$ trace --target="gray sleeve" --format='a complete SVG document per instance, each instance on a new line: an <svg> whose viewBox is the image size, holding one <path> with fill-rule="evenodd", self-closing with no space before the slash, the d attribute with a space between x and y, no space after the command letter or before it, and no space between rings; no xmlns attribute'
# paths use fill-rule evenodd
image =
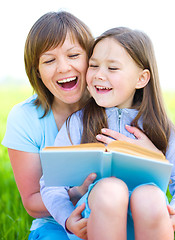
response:
<svg viewBox="0 0 175 240"><path fill-rule="evenodd" d="M76 145L81 143L82 129L83 129L81 117L82 112L80 111L78 111L71 116L69 120L65 122L59 131L56 137L54 145L57 146L65 146ZM70 139L71 137L71 141Z"/></svg>
<svg viewBox="0 0 175 240"><path fill-rule="evenodd" d="M70 200L67 190L65 187L46 187L43 178L43 176L40 180L40 190L42 198L43 201L47 209L52 216L59 224L63 226L65 230L65 223L67 219L70 215L74 209L74 207L71 201ZM74 144L80 144L81 140L82 127L81 118L81 111L78 112L74 113L71 117L69 123L70 135L72 142L72 144L70 140L67 128L67 123L65 122L62 127L59 131L55 140L54 146L68 146Z"/></svg>
<svg viewBox="0 0 175 240"><path fill-rule="evenodd" d="M67 190L65 187L46 187L44 181L43 177L41 177L40 182L40 190L41 196L45 206L53 218L61 225L62 225L66 232L65 223L67 219L73 211L75 209L71 201L70 200Z"/></svg>

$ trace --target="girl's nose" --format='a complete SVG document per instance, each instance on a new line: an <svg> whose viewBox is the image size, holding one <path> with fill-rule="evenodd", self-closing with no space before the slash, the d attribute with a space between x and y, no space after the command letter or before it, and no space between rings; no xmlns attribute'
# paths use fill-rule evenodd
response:
<svg viewBox="0 0 175 240"><path fill-rule="evenodd" d="M105 77L101 76L99 76L98 79L101 80L105 80Z"/></svg>
<svg viewBox="0 0 175 240"><path fill-rule="evenodd" d="M100 70L96 73L95 78L95 79L102 80L102 81L105 80L105 74Z"/></svg>

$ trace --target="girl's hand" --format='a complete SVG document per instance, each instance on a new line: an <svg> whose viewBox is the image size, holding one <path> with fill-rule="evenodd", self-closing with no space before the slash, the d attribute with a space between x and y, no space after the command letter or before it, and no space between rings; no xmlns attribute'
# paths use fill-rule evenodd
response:
<svg viewBox="0 0 175 240"><path fill-rule="evenodd" d="M77 236L78 237L82 239L87 240L87 223L88 219L86 218L82 218L81 214L82 212L85 208L85 203L83 203L83 204L79 206L75 209L67 220L66 223L66 229Z"/></svg>
<svg viewBox="0 0 175 240"><path fill-rule="evenodd" d="M83 184L81 186L77 186L69 189L68 193L71 201L75 207L76 204L79 200L87 191L90 184L93 183L97 176L95 173L91 173L85 180Z"/></svg>
<svg viewBox="0 0 175 240"><path fill-rule="evenodd" d="M169 205L167 205L167 207L171 220L174 231L175 231L175 210Z"/></svg>
<svg viewBox="0 0 175 240"><path fill-rule="evenodd" d="M125 125L126 130L131 133L136 137L136 139L132 139L120 133L110 129L104 128L101 130L102 134L99 134L96 136L97 140L102 142L106 144L108 144L113 141L116 140L124 141L128 142L144 147L153 151L160 152L155 146L144 133L140 130L138 128L127 125ZM113 139L110 138L112 137Z"/></svg>

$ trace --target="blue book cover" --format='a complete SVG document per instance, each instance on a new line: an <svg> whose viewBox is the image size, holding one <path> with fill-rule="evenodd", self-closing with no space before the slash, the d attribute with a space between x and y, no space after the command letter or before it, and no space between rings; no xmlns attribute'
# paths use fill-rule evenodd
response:
<svg viewBox="0 0 175 240"><path fill-rule="evenodd" d="M77 186L81 185L88 175L94 171L97 175L97 179L113 176L122 179L127 185L130 190L141 184L153 182L162 189L162 191L166 192L170 177L172 168L172 165L165 159L164 155L149 150L130 143L119 141L114 141L106 147L102 144L98 143L76 145L67 147L46 147L41 151L40 156L43 173L46 186Z"/></svg>

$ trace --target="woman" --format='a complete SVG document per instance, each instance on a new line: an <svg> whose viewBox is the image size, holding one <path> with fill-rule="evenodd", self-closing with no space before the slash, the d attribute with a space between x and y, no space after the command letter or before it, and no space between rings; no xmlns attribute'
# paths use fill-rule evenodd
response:
<svg viewBox="0 0 175 240"><path fill-rule="evenodd" d="M89 49L93 39L91 33L85 24L71 14L63 11L63 12L55 12L47 13L37 20L31 29L26 40L24 57L26 72L33 89L36 94L13 108L9 115L7 123L7 130L2 143L7 147L17 185L26 211L33 217L38 219L33 221L30 234L29 239L69 239L64 229L55 222L50 216L41 199L39 181L42 174L39 153L42 148L49 145L53 145L56 136L63 123L70 114L82 107L88 98L88 94L86 88L85 76L88 64L87 62ZM86 192L88 186L94 179L95 175L90 175L81 187L75 189L80 195Z"/></svg>

